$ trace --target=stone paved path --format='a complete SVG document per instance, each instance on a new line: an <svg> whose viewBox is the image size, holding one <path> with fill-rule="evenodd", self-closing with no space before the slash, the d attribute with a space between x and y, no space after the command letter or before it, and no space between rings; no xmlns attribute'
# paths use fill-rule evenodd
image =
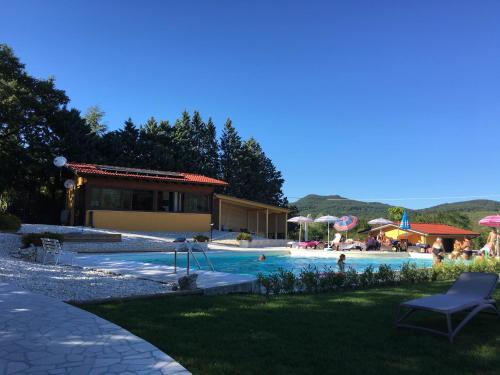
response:
<svg viewBox="0 0 500 375"><path fill-rule="evenodd" d="M49 297L27 291L4 283L0 283L0 374L155 374L189 374L189 372L167 355L152 345L118 326L87 312Z"/></svg>

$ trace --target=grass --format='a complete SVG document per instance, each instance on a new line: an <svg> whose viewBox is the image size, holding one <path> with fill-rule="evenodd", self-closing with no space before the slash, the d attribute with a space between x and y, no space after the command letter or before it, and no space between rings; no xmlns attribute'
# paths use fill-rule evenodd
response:
<svg viewBox="0 0 500 375"><path fill-rule="evenodd" d="M481 314L458 335L454 344L449 344L446 338L416 331L393 329L395 310L401 301L447 290L449 284L442 282L425 284L364 290L334 294L292 295L273 297L246 295L168 297L95 305L82 305L81 307L121 326L152 343L170 355L195 374L302 374L325 373L350 374L498 374L500 370L500 319L493 315ZM444 317L423 313L415 318L435 327L445 328ZM500 291L495 297L500 300Z"/></svg>

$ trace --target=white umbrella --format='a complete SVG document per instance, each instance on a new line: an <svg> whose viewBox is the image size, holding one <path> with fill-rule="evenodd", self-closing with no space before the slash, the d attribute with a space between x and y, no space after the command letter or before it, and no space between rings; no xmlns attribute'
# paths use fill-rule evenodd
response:
<svg viewBox="0 0 500 375"><path fill-rule="evenodd" d="M328 243L327 247L330 247L330 243L329 228L330 223L333 223L338 220L338 217L333 216L329 215L325 215L327 216L322 216L314 220L316 222L323 223L327 223L328 233Z"/></svg>
<svg viewBox="0 0 500 375"><path fill-rule="evenodd" d="M308 217L300 216L296 216L298 217L294 217L287 220L289 221L287 222L298 223L300 224L299 231L299 243L301 234L302 223L306 223L313 222L313 219Z"/></svg>
<svg viewBox="0 0 500 375"><path fill-rule="evenodd" d="M368 221L369 226L370 225L380 225L393 224L393 222L387 219L383 218L379 218Z"/></svg>

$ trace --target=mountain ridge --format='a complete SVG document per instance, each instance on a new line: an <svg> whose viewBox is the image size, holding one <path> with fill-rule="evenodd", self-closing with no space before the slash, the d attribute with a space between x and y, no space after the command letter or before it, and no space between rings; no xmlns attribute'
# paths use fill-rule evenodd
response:
<svg viewBox="0 0 500 375"><path fill-rule="evenodd" d="M378 217L386 217L388 208L394 206L389 204L378 202L367 202L350 199L339 195L327 195L309 194L290 204L296 206L301 215L305 215L309 214L314 215L324 214L343 215L354 215L370 219ZM421 213L447 212L451 211L470 212L500 212L500 201L484 199L476 199L450 203L445 203L421 209L408 209L408 212Z"/></svg>

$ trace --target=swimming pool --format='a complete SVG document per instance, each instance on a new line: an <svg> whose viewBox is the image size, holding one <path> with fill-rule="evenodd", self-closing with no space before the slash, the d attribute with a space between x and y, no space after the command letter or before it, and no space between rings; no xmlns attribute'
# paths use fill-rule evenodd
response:
<svg viewBox="0 0 500 375"><path fill-rule="evenodd" d="M304 257L291 256L285 252L265 252L266 259L258 262L258 257L264 252L211 251L207 254L216 271L232 273L256 275L260 273L268 274L282 268L298 274L300 270L309 265L317 266L319 270L329 267L337 269L336 257L330 258L309 256ZM347 252L346 267L352 267L358 271L362 271L371 264L376 270L380 264L388 264L394 269L400 269L403 263L410 261L416 263L418 267L428 267L432 266L432 260L422 259L414 259L403 257L391 257L387 256L379 257L373 256L361 258L350 257ZM101 255L97 256L102 262L117 261L129 261L174 266L174 253L120 253L122 254ZM178 267L186 267L187 261L186 253L178 253L177 263ZM201 253L195 253L196 258L198 259L202 269L211 270ZM198 270L196 262L191 259L191 270Z"/></svg>

